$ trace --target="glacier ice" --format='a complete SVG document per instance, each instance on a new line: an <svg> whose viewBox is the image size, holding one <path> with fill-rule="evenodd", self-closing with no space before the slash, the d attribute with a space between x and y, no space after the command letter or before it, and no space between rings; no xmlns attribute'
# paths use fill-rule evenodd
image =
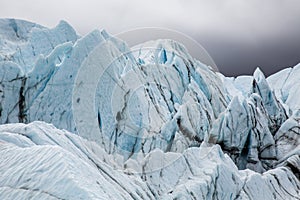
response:
<svg viewBox="0 0 300 200"><path fill-rule="evenodd" d="M231 158L223 153L219 145L212 145L204 142L198 147L187 148L183 153L165 152L158 149L151 152L144 158L139 160L128 160L124 165L120 165L95 142L89 141L67 131L57 129L52 125L41 122L33 122L29 124L9 124L0 126L0 152L1 156L0 168L1 176L0 195L2 199L26 198L73 199L155 199L193 198L200 199L229 199L233 198L240 199L271 199L275 198L282 199L297 199L299 192L299 181L287 164L261 174L248 170L238 170Z"/></svg>
<svg viewBox="0 0 300 200"><path fill-rule="evenodd" d="M159 40L148 42L130 49L124 42L103 31L96 30L84 36L79 36L67 22L62 21L55 27L51 29L29 22L13 19L0 19L0 125L0 199L203 199L300 199L300 128L299 79L300 65L286 69L266 78L261 70L257 69L252 76L226 77L191 57L183 45L173 40Z"/></svg>

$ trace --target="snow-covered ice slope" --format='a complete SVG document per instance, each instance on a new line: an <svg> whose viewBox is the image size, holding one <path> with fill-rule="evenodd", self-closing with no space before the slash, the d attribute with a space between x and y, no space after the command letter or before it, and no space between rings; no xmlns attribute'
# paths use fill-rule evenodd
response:
<svg viewBox="0 0 300 200"><path fill-rule="evenodd" d="M288 161L282 166L261 174L248 170L238 170L234 163L227 155L223 153L219 145L211 145L204 142L200 147L189 148L182 153L163 152L157 149L148 154L144 159L127 161L125 165L119 164L96 143L84 139L67 131L57 129L52 125L41 122L34 122L27 125L23 124L0 125L0 199L25 199L29 198L40 199L157 199L241 199L299 199L299 181L291 169L294 165Z"/></svg>
<svg viewBox="0 0 300 200"><path fill-rule="evenodd" d="M122 41L103 31L96 30L85 36L78 36L72 27L62 20L55 28L49 29L33 23L12 19L0 19L0 124L0 169L0 199L195 199L300 199L300 110L298 97L299 73L299 65L279 72L267 78L258 68L252 76L242 76L235 78L226 77L191 57L183 45L173 40L158 40L139 45L132 50Z"/></svg>

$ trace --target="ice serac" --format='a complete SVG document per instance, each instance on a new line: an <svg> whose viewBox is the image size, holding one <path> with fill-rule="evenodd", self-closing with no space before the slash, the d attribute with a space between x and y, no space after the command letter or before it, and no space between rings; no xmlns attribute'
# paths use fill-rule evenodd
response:
<svg viewBox="0 0 300 200"><path fill-rule="evenodd" d="M269 124L270 131L274 134L278 129L281 125L287 118L284 108L281 104L277 99L274 93L270 88L269 85L266 80L264 74L260 71L259 67L254 73L253 88L253 92L258 94L261 96L263 105L265 108L269 116L270 121Z"/></svg>
<svg viewBox="0 0 300 200"><path fill-rule="evenodd" d="M227 108L225 112L223 112L213 124L209 135L208 142L211 143L217 143L222 146L224 151L228 153L237 164L241 168L245 168L245 162L247 158L243 154L247 153L246 150L247 146L246 143L251 136L249 135L252 129L252 122L250 110L245 99L241 96L241 101L237 95L231 101Z"/></svg>
<svg viewBox="0 0 300 200"><path fill-rule="evenodd" d="M292 115L289 119L285 121L275 135L274 140L275 138L276 146L278 163L288 160L288 158L292 156L297 156L293 159L295 159L299 160L300 152L300 119L299 112L297 112ZM297 169L299 175L299 161L297 161L297 162L292 165Z"/></svg>
<svg viewBox="0 0 300 200"><path fill-rule="evenodd" d="M171 150L179 152L191 146L200 145L210 128L210 123L227 107L227 100L223 93L224 88L218 76L207 67L190 57L182 45L172 40L159 40L151 44L151 48L134 50L128 53L128 48L119 48L125 44L119 41L112 44L106 42L98 46L89 56L83 66L87 68L90 64L90 60L97 61L102 68L96 93L96 109L98 113L98 121L101 133L93 132L92 138L104 141L104 145L108 152L112 153L120 151L129 158L137 153L148 153L157 147L165 151ZM116 55L114 60L108 59L109 55ZM85 138L89 133L81 135ZM108 64L107 60L112 60Z"/></svg>
<svg viewBox="0 0 300 200"><path fill-rule="evenodd" d="M293 68L289 68L267 78L258 68L252 76L226 77L191 57L183 45L173 40L162 40L150 41L131 48L124 42L102 30L96 30L84 36L78 36L74 30L68 23L63 21L51 29L26 21L11 19L0 19L0 124L0 162L0 199L22 199L26 198L47 199L300 199L300 184L299 179L300 167L299 82L299 65Z"/></svg>
<svg viewBox="0 0 300 200"><path fill-rule="evenodd" d="M280 99L286 104L287 104L291 112L296 112L300 109L300 105L298 99L300 93L299 86L300 82L299 84L300 67L300 63L292 68L288 68L281 71L273 75L272 75L267 79L270 84L270 85L275 92L276 96Z"/></svg>
<svg viewBox="0 0 300 200"><path fill-rule="evenodd" d="M246 168L261 172L271 169L276 165L276 148L275 135L288 118L290 114L288 106L278 97L276 97L276 93L272 90L260 69L258 68L254 73L253 77L247 76L242 76L235 78L229 78L219 75L225 85L225 89L232 101L225 112L218 117L217 121L213 122L213 127L210 133L209 140L210 142L220 144L236 163L240 170ZM247 102L242 105L234 99L242 99ZM222 136L227 132L227 137ZM232 102L236 102L234 107ZM236 113L235 115L230 113Z"/></svg>
<svg viewBox="0 0 300 200"><path fill-rule="evenodd" d="M268 114L263 105L262 99L257 93L253 93L248 101L248 104L250 108L251 112L252 123L251 127L252 127L250 134L248 138L248 143L246 147L246 152L248 151L247 157L248 163L246 166L248 168L258 172L264 172L264 171L272 168L273 162L276 156L275 146L275 142L272 134L269 128L269 118Z"/></svg>
<svg viewBox="0 0 300 200"><path fill-rule="evenodd" d="M81 64L87 55L100 43L104 40L99 31L95 31L81 38L73 44L69 42L59 45L45 58L40 58L36 64L34 69L30 72L28 76L26 96L28 100L28 103L26 113L28 116L28 121L41 120L51 123L60 128L63 128L74 132L75 128L72 111L72 94L76 76Z"/></svg>
<svg viewBox="0 0 300 200"><path fill-rule="evenodd" d="M0 120L1 124L19 122L19 117L22 117L22 107L23 109L22 101L22 91L21 93L24 83L23 79L24 80L22 71L20 67L16 64L12 62L7 61L4 61L0 62L0 78L1 76L0 85Z"/></svg>
<svg viewBox="0 0 300 200"><path fill-rule="evenodd" d="M273 161L276 157L275 146L275 142L269 127L268 119L269 119L268 115L263 105L261 97L255 93L246 99L242 96L235 96L231 101L225 112L223 112L213 124L208 137L208 142L214 144L220 144L224 152L228 153L235 162L239 169L249 168L258 172L264 172L264 171L272 168Z"/></svg>
<svg viewBox="0 0 300 200"><path fill-rule="evenodd" d="M46 56L58 45L67 42L75 42L78 37L76 33L72 27L64 21L61 21L55 28L51 29L46 28L39 25L24 21L20 20L12 19L1 19L0 22L2 28L0 33L1 37L1 48L5 51L1 51L0 60L7 61L11 61L21 66L25 73L29 72L35 64L36 60L41 54Z"/></svg>
<svg viewBox="0 0 300 200"><path fill-rule="evenodd" d="M28 106L36 97L36 93L43 89L47 80L49 80L55 68L54 68L60 59L61 53L57 52L54 56L52 53L52 60L44 59L43 58L48 56L55 48L67 42L72 43L76 41L78 37L72 27L62 20L54 29L49 29L36 24L20 20L10 19L0 19L0 39L1 49L0 54L1 74L1 88L2 98L0 107L5 107L4 111L0 115L0 119L1 123L18 122L27 122L31 120L28 117ZM30 74L34 74L37 69L41 72L30 78ZM30 93L27 96L27 90L33 88L34 94ZM37 81L41 81L45 84L41 86L38 85ZM55 59L56 63L50 63Z"/></svg>

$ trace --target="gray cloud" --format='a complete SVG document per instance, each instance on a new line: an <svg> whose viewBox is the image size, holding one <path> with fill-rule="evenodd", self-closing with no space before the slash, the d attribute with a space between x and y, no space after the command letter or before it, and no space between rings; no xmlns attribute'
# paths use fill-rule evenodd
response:
<svg viewBox="0 0 300 200"><path fill-rule="evenodd" d="M230 39L225 39L221 37L213 36L208 36L203 39L203 35L197 40L201 40L207 51L210 52L211 57L212 57L222 73L228 76L239 75L244 74L251 75L254 71L256 67L260 67L266 75L270 75L284 68L288 67L292 67L299 63L300 63L300 42L299 37L287 37L283 36L279 39L274 41L270 40L261 41L250 45L238 40Z"/></svg>
<svg viewBox="0 0 300 200"><path fill-rule="evenodd" d="M49 1L29 0L0 0L0 17L20 18L36 22L49 27L53 27L62 19L67 21L81 34L85 34L96 28L104 28L113 34L133 28L150 26L170 28L187 34L194 38L206 48L214 59L222 72L228 75L234 75L252 72L252 68L260 65L267 74L273 72L273 65L284 67L300 61L300 57L295 54L299 52L300 40L300 0L254 0L250 1L242 0L212 0L208 1L202 0L192 0L188 1L180 0L132 0L128 1L116 0L105 1L101 0L87 0L83 1L69 0L53 0Z"/></svg>

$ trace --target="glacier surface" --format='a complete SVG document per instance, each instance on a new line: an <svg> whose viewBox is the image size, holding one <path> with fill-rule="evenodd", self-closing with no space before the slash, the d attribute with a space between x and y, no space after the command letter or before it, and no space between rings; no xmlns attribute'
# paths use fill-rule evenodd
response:
<svg viewBox="0 0 300 200"><path fill-rule="evenodd" d="M96 30L84 36L79 36L67 22L62 21L55 27L51 29L29 22L13 19L0 19L0 125L0 195L0 199L300 199L300 102L298 98L300 94L300 65L286 69L266 78L261 70L257 69L252 76L226 77L191 57L183 45L173 40L159 40L148 42L132 49L124 42L102 30Z"/></svg>

